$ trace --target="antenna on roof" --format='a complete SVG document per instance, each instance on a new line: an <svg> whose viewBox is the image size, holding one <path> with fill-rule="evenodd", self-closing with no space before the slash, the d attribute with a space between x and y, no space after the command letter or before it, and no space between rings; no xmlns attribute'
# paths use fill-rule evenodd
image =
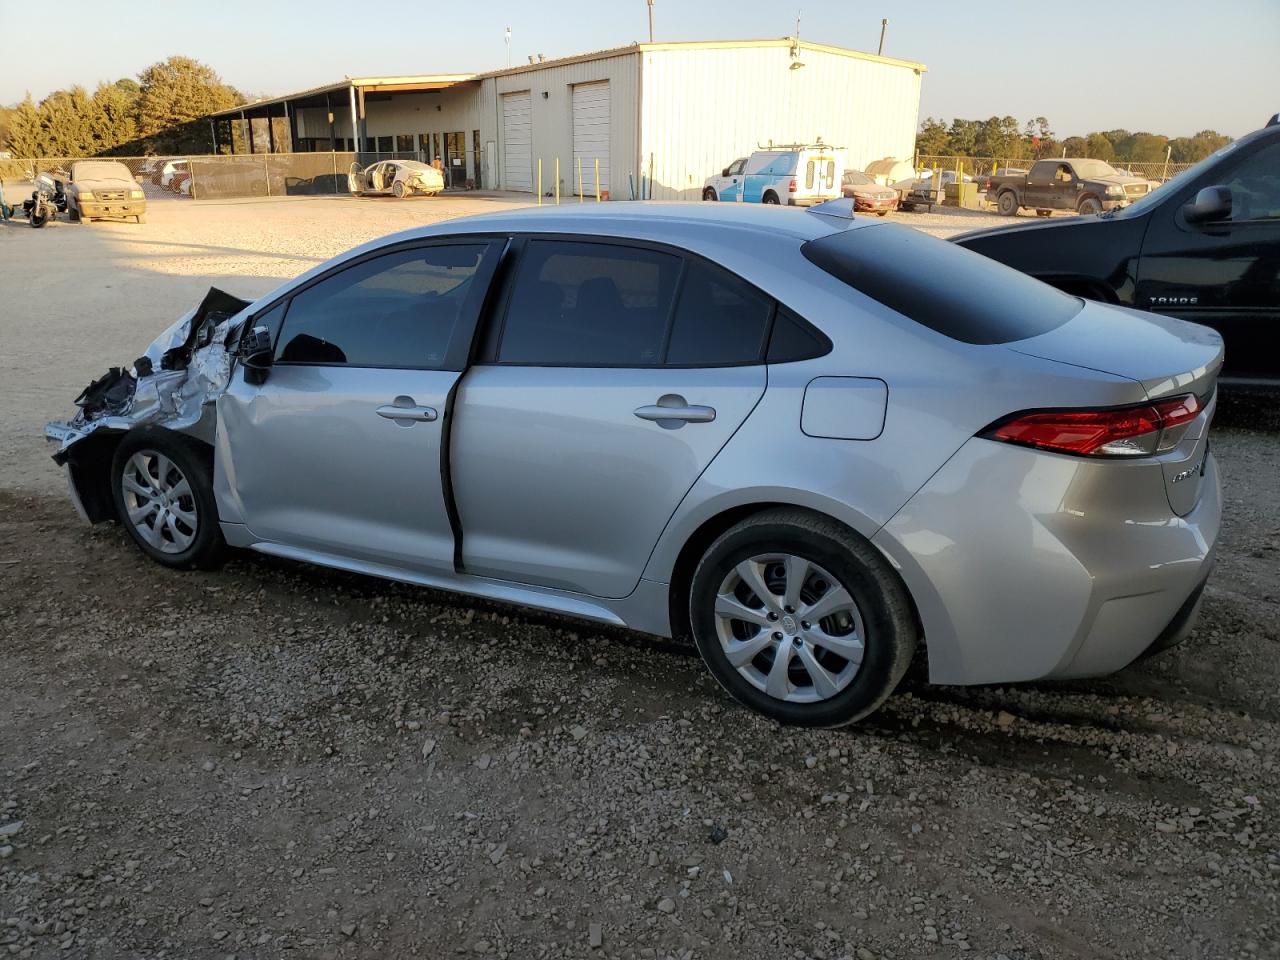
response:
<svg viewBox="0 0 1280 960"><path fill-rule="evenodd" d="M804 63L799 60L800 52L800 39L802 10L798 9L796 19L796 26L795 33L790 50L790 56L792 60L790 67L791 70L796 70L803 67Z"/></svg>
<svg viewBox="0 0 1280 960"><path fill-rule="evenodd" d="M654 21L653 16L654 0L647 0L649 29L649 42L654 43Z"/></svg>
<svg viewBox="0 0 1280 960"><path fill-rule="evenodd" d="M511 68L511 39L512 33L511 29L508 25L505 29L506 59L506 64L507 68Z"/></svg>

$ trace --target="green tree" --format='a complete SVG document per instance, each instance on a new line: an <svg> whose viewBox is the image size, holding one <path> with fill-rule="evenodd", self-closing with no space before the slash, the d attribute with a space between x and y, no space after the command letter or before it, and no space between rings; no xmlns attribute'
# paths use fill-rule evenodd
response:
<svg viewBox="0 0 1280 960"><path fill-rule="evenodd" d="M25 158L42 156L44 154L39 110L29 94L15 107L10 115L6 140L8 150L15 157Z"/></svg>
<svg viewBox="0 0 1280 960"><path fill-rule="evenodd" d="M1133 134L1116 146L1116 155L1121 161L1130 162L1158 162L1164 160L1166 155L1166 146L1168 141L1166 137L1144 132Z"/></svg>
<svg viewBox="0 0 1280 960"><path fill-rule="evenodd" d="M158 149L179 152L208 151L212 146L208 125L204 120L209 114L238 105L244 101L239 92L223 82L213 69L190 58L174 56L149 67L139 74L140 88L138 103L138 133Z"/></svg>
<svg viewBox="0 0 1280 960"><path fill-rule="evenodd" d="M94 146L93 153L108 152L135 139L137 132L136 116L137 108L136 84L133 92L117 83L100 85L92 97L93 112L90 131Z"/></svg>
<svg viewBox="0 0 1280 960"><path fill-rule="evenodd" d="M1104 133L1094 132L1087 135L1084 156L1109 162L1115 159L1116 153L1111 139Z"/></svg>
<svg viewBox="0 0 1280 960"><path fill-rule="evenodd" d="M975 155L980 157L1005 158L1016 158L1024 155L1024 146L1016 118L1009 116L993 117L982 123L975 143Z"/></svg>
<svg viewBox="0 0 1280 960"><path fill-rule="evenodd" d="M946 125L941 119L927 118L922 124L917 137L916 146L917 152L924 155L941 155L947 151L949 143L949 138Z"/></svg>
<svg viewBox="0 0 1280 960"><path fill-rule="evenodd" d="M41 128L44 133L42 145L46 156L69 157L94 153L92 131L94 110L90 99L84 88L77 85L68 90L57 90L42 101L39 108Z"/></svg>
<svg viewBox="0 0 1280 960"><path fill-rule="evenodd" d="M954 118L948 130L948 153L955 156L974 156L981 124L977 121Z"/></svg>
<svg viewBox="0 0 1280 960"><path fill-rule="evenodd" d="M1069 136L1062 142L1062 146L1065 150L1068 157L1086 157L1090 156L1088 149L1088 142L1085 138L1078 136Z"/></svg>
<svg viewBox="0 0 1280 960"><path fill-rule="evenodd" d="M1210 155L1230 143L1231 138L1211 130L1203 130L1189 138L1183 137L1168 141L1172 152L1171 159L1175 162L1196 162Z"/></svg>

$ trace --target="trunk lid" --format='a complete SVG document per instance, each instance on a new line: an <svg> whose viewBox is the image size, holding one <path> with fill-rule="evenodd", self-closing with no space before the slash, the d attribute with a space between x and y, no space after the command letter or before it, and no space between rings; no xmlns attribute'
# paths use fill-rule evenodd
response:
<svg viewBox="0 0 1280 960"><path fill-rule="evenodd" d="M1151 399L1193 392L1205 403L1213 393L1224 356L1222 337L1211 328L1181 320L1115 306L1086 302L1085 307L1069 322L1038 336L1007 344L1007 348L1024 354L1125 377L1140 382Z"/></svg>
<svg viewBox="0 0 1280 960"><path fill-rule="evenodd" d="M1187 427L1174 449L1157 455L1170 507L1179 517L1190 513L1199 501L1209 449L1209 428L1216 405L1216 384L1224 354L1221 336L1208 327L1167 317L1102 304L1086 303L1085 309L1067 323L1045 334L1006 345L1008 349L1035 357L1122 376L1140 382L1151 401L1191 393L1199 399L1202 411Z"/></svg>

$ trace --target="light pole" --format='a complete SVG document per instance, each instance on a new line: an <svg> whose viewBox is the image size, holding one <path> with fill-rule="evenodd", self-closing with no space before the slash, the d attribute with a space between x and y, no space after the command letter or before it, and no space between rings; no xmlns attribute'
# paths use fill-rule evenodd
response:
<svg viewBox="0 0 1280 960"><path fill-rule="evenodd" d="M881 24L881 31L878 51L878 55L883 55L883 51L886 28L889 21L886 19L882 19Z"/></svg>
<svg viewBox="0 0 1280 960"><path fill-rule="evenodd" d="M653 16L654 0L647 0L649 27L649 42L654 43L654 23Z"/></svg>

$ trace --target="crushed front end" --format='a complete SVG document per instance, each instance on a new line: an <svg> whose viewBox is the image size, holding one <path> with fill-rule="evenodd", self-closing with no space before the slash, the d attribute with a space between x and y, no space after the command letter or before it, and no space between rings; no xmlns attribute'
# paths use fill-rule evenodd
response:
<svg viewBox="0 0 1280 960"><path fill-rule="evenodd" d="M67 467L71 498L79 514L90 523L114 518L115 512L106 478L118 436L141 424L158 424L212 443L214 425L212 403L228 385L239 331L238 316L251 303L212 287L200 304L166 329L129 368L115 367L89 384L74 401L79 410L70 420L49 422L45 428L46 439L59 445L52 459Z"/></svg>

